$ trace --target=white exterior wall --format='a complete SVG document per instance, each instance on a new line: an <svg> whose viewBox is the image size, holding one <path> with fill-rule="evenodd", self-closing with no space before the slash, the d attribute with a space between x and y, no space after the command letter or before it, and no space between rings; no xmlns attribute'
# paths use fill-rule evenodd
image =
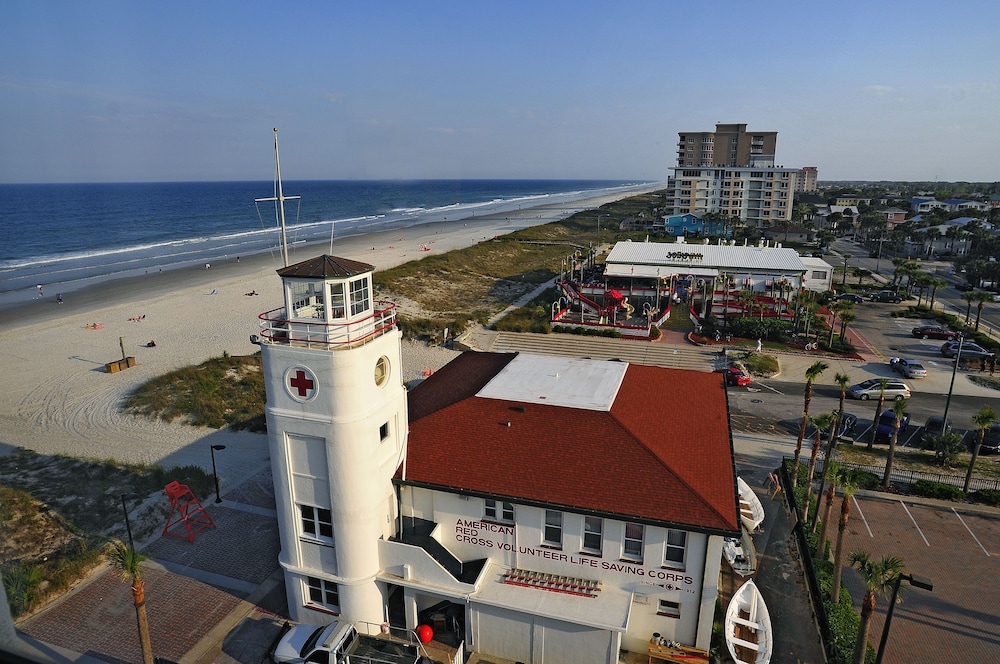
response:
<svg viewBox="0 0 1000 664"><path fill-rule="evenodd" d="M337 583L340 618L351 622L364 621L379 623L384 620L385 591L375 580L379 572L378 539L392 535L396 501L390 480L400 462L407 430L406 399L401 377L400 332L394 329L360 347L332 350L263 343L262 353L268 397L266 411L281 543L280 564L284 568L290 615L301 622L330 622L329 613L310 610L303 580L307 575ZM293 476L294 445L301 445L310 438L324 440L326 469L310 468L313 485L327 482L335 543L318 544L302 533L298 502L323 505L320 497L309 497ZM305 402L295 399L286 388L288 370L298 367L310 370L317 385L315 397ZM390 362L390 376L381 388L374 385L374 363L384 355ZM381 441L380 426L389 423L389 436Z"/></svg>
<svg viewBox="0 0 1000 664"><path fill-rule="evenodd" d="M620 635L619 647L644 653L651 634L656 631L667 638L708 650L722 555L722 537L688 531L685 565L682 571L664 566L667 528L646 525L644 529L644 547L642 563L623 560L624 522L604 518L603 555L582 553L584 515L563 511L563 540L561 550L542 546L544 508L515 504L515 524L484 522L484 499L406 486L402 491L402 514L430 520L438 524L435 534L439 542L460 560L468 561L485 558L502 567L528 569L537 572L600 580L606 585L634 594L626 632ZM469 631L480 625L478 635L472 632L474 647L484 652L520 661L543 661L525 659L526 654L490 649L477 640L497 632L515 638L511 630L537 636L525 623L537 624L541 617L519 618L516 626L506 626L512 612L496 612L483 607L469 612L492 616L490 623L470 622ZM656 614L660 598L681 604L680 620ZM591 649L589 658L544 661L602 662ZM617 633L606 630L597 630L610 637ZM546 631L550 640L559 631ZM472 607L479 607L471 597ZM579 598L585 604L589 598Z"/></svg>

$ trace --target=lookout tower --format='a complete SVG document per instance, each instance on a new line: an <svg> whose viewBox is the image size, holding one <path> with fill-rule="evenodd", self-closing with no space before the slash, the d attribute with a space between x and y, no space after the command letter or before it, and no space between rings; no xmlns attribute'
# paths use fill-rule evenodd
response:
<svg viewBox="0 0 1000 664"><path fill-rule="evenodd" d="M284 306L260 315L260 337L252 340L261 346L267 398L266 415L281 546L279 561L284 573L290 617L300 622L327 623L333 613L348 621L385 622L386 587L375 580L379 572L378 540L390 537L397 511L391 479L402 460L407 433L406 391L402 381L400 332L396 325L395 304L372 300L372 264L325 255L277 270L283 285Z"/></svg>

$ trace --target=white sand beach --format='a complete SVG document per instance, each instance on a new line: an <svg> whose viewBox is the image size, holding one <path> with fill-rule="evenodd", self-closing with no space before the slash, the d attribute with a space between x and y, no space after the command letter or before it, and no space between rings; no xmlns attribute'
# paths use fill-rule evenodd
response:
<svg viewBox="0 0 1000 664"><path fill-rule="evenodd" d="M280 256L261 255L195 269L173 271L110 281L65 294L63 304L38 300L0 310L0 341L7 384L0 399L0 455L22 447L42 453L176 466L192 464L210 468L209 445L224 444L228 448L216 455L223 484L238 482L268 461L266 436L165 423L122 413L120 406L132 389L158 375L224 354L239 355L257 352L248 337L257 332L258 314L282 306L279 278L274 271L281 267ZM525 227L546 223L636 192L555 206L540 206L510 214L428 224L395 231L337 239L332 254L366 262L382 269L465 246ZM440 368L457 353L408 341L404 347L404 381L420 378L425 367ZM105 373L105 364L122 358L121 337L126 355L135 356L138 366L113 374ZM289 259L292 263L331 251L328 244L296 249ZM153 339L156 347L145 347Z"/></svg>

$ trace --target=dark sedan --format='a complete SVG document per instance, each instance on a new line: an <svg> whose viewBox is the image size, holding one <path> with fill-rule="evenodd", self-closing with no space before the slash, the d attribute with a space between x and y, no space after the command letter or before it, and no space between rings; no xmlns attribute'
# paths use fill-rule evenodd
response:
<svg viewBox="0 0 1000 664"><path fill-rule="evenodd" d="M915 327L911 330L912 336L924 339L934 339L953 340L958 338L959 333L940 326L921 326Z"/></svg>
<svg viewBox="0 0 1000 664"><path fill-rule="evenodd" d="M875 434L875 440L887 442L891 440L896 416L892 410L886 410L880 416L877 423ZM910 420L909 414L904 414L900 420L899 431L900 436L908 427Z"/></svg>
<svg viewBox="0 0 1000 664"><path fill-rule="evenodd" d="M843 293L834 298L838 301L849 301L853 303L857 304L861 303L865 301L863 297L854 293Z"/></svg>

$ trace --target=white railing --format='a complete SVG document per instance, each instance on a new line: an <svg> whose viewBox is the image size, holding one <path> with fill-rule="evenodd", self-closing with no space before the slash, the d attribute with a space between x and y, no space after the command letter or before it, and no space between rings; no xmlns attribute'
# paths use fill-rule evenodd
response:
<svg viewBox="0 0 1000 664"><path fill-rule="evenodd" d="M267 343L332 348L362 345L395 328L396 324L396 308L393 302L376 302L377 309L371 314L363 318L346 322L331 323L299 319L288 319L284 307L265 312L259 315L261 340Z"/></svg>

